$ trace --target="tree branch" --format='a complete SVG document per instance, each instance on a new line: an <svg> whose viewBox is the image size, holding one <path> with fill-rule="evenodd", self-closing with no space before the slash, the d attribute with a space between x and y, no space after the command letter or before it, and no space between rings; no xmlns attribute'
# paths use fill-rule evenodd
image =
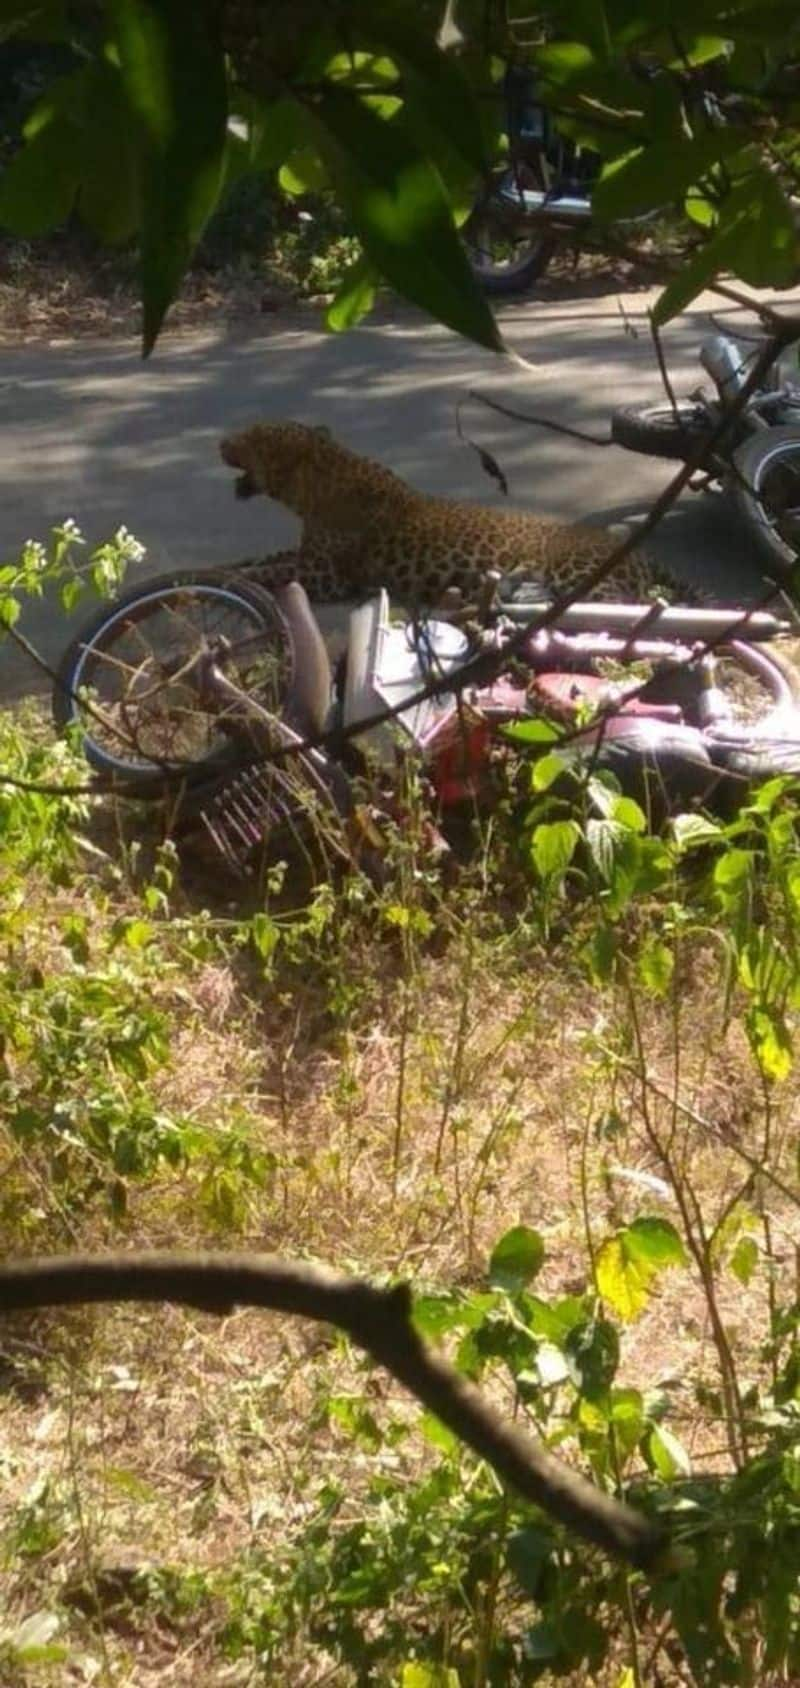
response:
<svg viewBox="0 0 800 1688"><path fill-rule="evenodd" d="M411 1293L406 1283L383 1289L324 1269L257 1254L123 1254L99 1257L75 1255L16 1262L0 1267L0 1312L93 1302L167 1301L222 1315L243 1304L335 1324L371 1355L520 1494L590 1542L643 1569L651 1568L664 1552L667 1540L662 1526L594 1487L519 1429L500 1420L476 1388L422 1343L411 1321Z"/></svg>

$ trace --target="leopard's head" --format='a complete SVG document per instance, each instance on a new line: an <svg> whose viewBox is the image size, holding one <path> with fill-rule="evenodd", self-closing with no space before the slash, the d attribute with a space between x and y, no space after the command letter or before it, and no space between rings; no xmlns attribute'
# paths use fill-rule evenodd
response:
<svg viewBox="0 0 800 1688"><path fill-rule="evenodd" d="M242 471L236 483L236 497L249 498L260 493L280 501L301 515L305 514L309 478L323 469L326 455L325 448L334 444L328 429L294 422L258 424L223 438L219 447L225 464Z"/></svg>
<svg viewBox="0 0 800 1688"><path fill-rule="evenodd" d="M357 526L378 508L384 509L387 501L409 496L405 487L389 470L354 453L334 440L328 429L295 422L260 423L238 433L226 436L219 447L225 463L241 472L236 484L237 497L248 498L260 493L277 500L303 518L339 527Z"/></svg>

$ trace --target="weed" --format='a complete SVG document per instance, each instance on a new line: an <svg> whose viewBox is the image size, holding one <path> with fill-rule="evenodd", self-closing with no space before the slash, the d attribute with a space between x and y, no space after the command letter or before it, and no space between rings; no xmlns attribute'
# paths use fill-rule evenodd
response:
<svg viewBox="0 0 800 1688"><path fill-rule="evenodd" d="M514 1495L341 1338L249 1312L216 1324L199 1314L111 1309L76 1322L15 1320L5 1340L2 1405L5 1492L0 1526L7 1591L1 1679L21 1683L48 1665L87 1681L367 1683L455 1688L560 1680L615 1685L789 1683L800 1674L798 1410L800 1395L796 1044L800 874L795 781L770 780L729 823L692 811L655 830L647 810L609 782L575 777L551 742L519 741L491 823L473 816L445 881L430 852L425 797L411 766L380 884L356 872L323 878L301 897L290 866L273 866L249 909L180 876L171 846L141 844L138 816L105 830L95 800L1 787L0 1240L6 1253L102 1246L111 1235L143 1244L220 1242L326 1259L342 1268L413 1279L417 1327L512 1416L594 1480L669 1523L671 1551L647 1582L582 1547ZM2 768L22 778L79 784L77 756L30 717L6 716L0 725ZM28 561L6 580L11 595L24 589Z"/></svg>

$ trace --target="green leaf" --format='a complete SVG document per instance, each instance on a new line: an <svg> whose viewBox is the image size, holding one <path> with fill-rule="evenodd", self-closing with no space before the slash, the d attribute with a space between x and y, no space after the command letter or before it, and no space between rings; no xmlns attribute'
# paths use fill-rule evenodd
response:
<svg viewBox="0 0 800 1688"><path fill-rule="evenodd" d="M753 1052L765 1077L776 1082L784 1081L791 1071L793 1059L792 1042L782 1016L772 1008L756 1006L747 1015L747 1030Z"/></svg>
<svg viewBox="0 0 800 1688"><path fill-rule="evenodd" d="M102 59L91 68L86 85L85 116L81 150L81 181L78 199L78 208L82 221L103 241L109 244L119 244L129 239L139 226L140 207L137 154L121 76L117 67Z"/></svg>
<svg viewBox="0 0 800 1688"><path fill-rule="evenodd" d="M341 1394L328 1396L327 1407L330 1418L341 1427L343 1431L372 1452L376 1452L383 1446L384 1436L373 1415L359 1397Z"/></svg>
<svg viewBox="0 0 800 1688"><path fill-rule="evenodd" d="M121 942L134 951L144 949L152 942L156 935L156 930L152 923L139 918L120 917L114 924L112 931L112 948Z"/></svg>
<svg viewBox="0 0 800 1688"><path fill-rule="evenodd" d="M420 1418L420 1428L426 1440L450 1458L458 1452L460 1445L458 1436L452 1431L432 1412L424 1412Z"/></svg>
<svg viewBox="0 0 800 1688"><path fill-rule="evenodd" d="M757 1244L753 1238L747 1235L740 1237L731 1255L729 1263L731 1271L741 1284L746 1287L749 1283L758 1264L759 1252Z"/></svg>
<svg viewBox="0 0 800 1688"><path fill-rule="evenodd" d="M569 820L541 824L534 829L531 844L534 863L540 875L544 878L563 876L571 861L580 836L580 829L576 822Z"/></svg>
<svg viewBox="0 0 800 1688"><path fill-rule="evenodd" d="M613 928L606 923L597 928L584 952L594 981L599 984L606 983L613 975L617 949L617 942Z"/></svg>
<svg viewBox="0 0 800 1688"><path fill-rule="evenodd" d="M81 140L79 129L65 117L59 117L48 123L26 142L3 172L0 181L0 225L23 238L35 237L60 226L67 220L75 200L79 181Z"/></svg>
<svg viewBox="0 0 800 1688"><path fill-rule="evenodd" d="M586 836L590 855L602 878L609 884L613 882L616 864L617 848L626 830L611 820L594 818L588 820L586 827Z"/></svg>
<svg viewBox="0 0 800 1688"><path fill-rule="evenodd" d="M599 1292L620 1317L626 1320L635 1319L647 1303L653 1279L658 1272L669 1267L687 1264L685 1250L679 1234L669 1222L656 1217L643 1217L602 1244L596 1259L596 1277Z"/></svg>
<svg viewBox="0 0 800 1688"><path fill-rule="evenodd" d="M713 129L679 143L672 137L651 141L645 146L606 166L592 194L592 207L599 220L609 222L674 203L718 161L742 150L743 144L740 132L730 129Z"/></svg>
<svg viewBox="0 0 800 1688"><path fill-rule="evenodd" d="M0 626L8 628L13 627L17 621L21 612L21 606L18 600L12 594L1 594L0 599Z"/></svg>
<svg viewBox="0 0 800 1688"><path fill-rule="evenodd" d="M316 105L323 152L342 203L366 252L382 275L401 293L460 334L496 351L502 349L501 338L489 306L473 276L453 222L447 196L438 173L416 146L400 116L385 123L345 90L329 89Z"/></svg>
<svg viewBox="0 0 800 1688"><path fill-rule="evenodd" d="M499 1240L492 1252L489 1264L489 1281L492 1286L513 1294L522 1290L536 1276L544 1260L545 1252L543 1240L538 1232L522 1224L508 1230Z"/></svg>
<svg viewBox="0 0 800 1688"><path fill-rule="evenodd" d="M660 327L680 311L721 271L729 270L755 287L790 286L798 271L797 237L792 211L777 181L765 168L757 168L732 190L723 206L717 231L664 290L653 309L653 321Z"/></svg>
<svg viewBox="0 0 800 1688"><path fill-rule="evenodd" d="M443 134L449 146L457 150L475 176L483 175L491 165L484 147L480 107L458 58L441 50L432 34L419 26L419 21L397 6L382 1L380 7L368 2L362 14L366 33L389 51L404 73L404 92L406 100L414 105L426 129Z"/></svg>
<svg viewBox="0 0 800 1688"><path fill-rule="evenodd" d="M421 1336L435 1340L461 1324L460 1306L454 1297L445 1295L422 1295L414 1295L412 1317L415 1328Z"/></svg>
<svg viewBox="0 0 800 1688"><path fill-rule="evenodd" d="M564 772L568 765L563 757L557 751L552 751L537 760L534 764L532 772L532 787L537 792L544 792Z"/></svg>
<svg viewBox="0 0 800 1688"><path fill-rule="evenodd" d="M578 1389L588 1401L598 1401L607 1394L619 1365L620 1345L618 1330L612 1322L603 1318L591 1318L573 1328L568 1335L564 1345Z"/></svg>
<svg viewBox="0 0 800 1688"><path fill-rule="evenodd" d="M287 97L257 108L252 123L250 162L255 170L269 172L279 168L293 152L301 151L308 143L313 132L313 125L304 107L292 98Z"/></svg>
<svg viewBox="0 0 800 1688"><path fill-rule="evenodd" d="M637 834L643 833L646 829L646 817L642 809L632 798L624 796L615 796L612 801L610 807L610 817L617 825Z"/></svg>
<svg viewBox="0 0 800 1688"><path fill-rule="evenodd" d="M299 150L291 152L278 171L279 184L285 193L292 197L300 197L307 193L317 193L325 189L329 184L329 174L317 151L309 145Z"/></svg>
<svg viewBox="0 0 800 1688"><path fill-rule="evenodd" d="M648 1450L653 1463L660 1476L666 1481L673 1481L676 1477L691 1475L691 1463L687 1452L677 1437L666 1426L662 1424L653 1427L648 1440Z"/></svg>
<svg viewBox="0 0 800 1688"><path fill-rule="evenodd" d="M327 328L336 333L353 327L366 315L373 306L380 278L370 260L362 254L345 272L334 298L327 310L325 320Z"/></svg>
<svg viewBox="0 0 800 1688"><path fill-rule="evenodd" d="M278 944L280 933L278 926L266 912L260 910L252 918L250 925L250 934L254 945L261 958L266 961L270 960Z"/></svg>
<svg viewBox="0 0 800 1688"><path fill-rule="evenodd" d="M537 66L550 81L564 85L572 81L583 78L595 68L596 62L595 56L590 47L578 41L567 40L546 45L538 50L537 57Z"/></svg>
<svg viewBox="0 0 800 1688"><path fill-rule="evenodd" d="M719 825L703 815L688 813L675 816L671 823L673 833L678 851L684 853L692 849L699 848L722 839L722 829Z"/></svg>
<svg viewBox="0 0 800 1688"><path fill-rule="evenodd" d="M752 863L752 852L739 848L734 848L728 850L716 863L713 876L715 885L726 889L739 884L745 879L749 877Z"/></svg>
<svg viewBox="0 0 800 1688"><path fill-rule="evenodd" d="M400 1688L460 1688L459 1674L455 1669L434 1663L411 1661L402 1666L400 1678Z"/></svg>
<svg viewBox="0 0 800 1688"><path fill-rule="evenodd" d="M656 996L664 996L669 989L674 971L674 953L666 944L651 939L640 953L638 960L638 973L647 990Z"/></svg>
<svg viewBox="0 0 800 1688"><path fill-rule="evenodd" d="M599 1293L623 1320L631 1320L637 1317L647 1304L653 1272L647 1265L633 1260L626 1253L620 1236L605 1240L598 1252L596 1259L596 1279Z"/></svg>
<svg viewBox="0 0 800 1688"><path fill-rule="evenodd" d="M142 203L141 256L143 307L143 356L149 355L205 224L218 199L224 171L227 116L225 65L219 33L220 10L213 0L109 0L119 54L123 81L138 127Z"/></svg>
<svg viewBox="0 0 800 1688"><path fill-rule="evenodd" d="M551 723L539 718L510 723L502 728L504 736L514 741L526 744L539 744L552 743L558 740L561 735L557 727Z"/></svg>
<svg viewBox="0 0 800 1688"><path fill-rule="evenodd" d="M623 1234L626 1250L630 1256L647 1262L657 1269L673 1266L687 1266L688 1259L683 1242L677 1230L670 1222L659 1217L643 1217L634 1221Z"/></svg>

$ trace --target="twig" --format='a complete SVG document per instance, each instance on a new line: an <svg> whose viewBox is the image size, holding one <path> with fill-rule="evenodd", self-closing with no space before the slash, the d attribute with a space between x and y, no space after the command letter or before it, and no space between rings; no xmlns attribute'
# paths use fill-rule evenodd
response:
<svg viewBox="0 0 800 1688"><path fill-rule="evenodd" d="M616 1066L636 1077L656 1096L673 1106L686 1118L713 1136L724 1146L732 1151L751 1169L751 1173L762 1177L785 1196L794 1207L800 1205L800 1195L759 1157L751 1154L720 1127L682 1100L674 1098L671 1093L658 1084L649 1074L642 1074L634 1062L604 1046L604 1053L611 1058Z"/></svg>
<svg viewBox="0 0 800 1688"><path fill-rule="evenodd" d="M585 1539L645 1570L662 1557L667 1539L662 1527L595 1487L514 1426L501 1421L474 1386L422 1343L413 1326L411 1292L405 1283L383 1289L309 1265L288 1263L270 1256L239 1254L141 1254L132 1252L98 1257L75 1255L14 1262L0 1268L0 1312L97 1302L168 1301L228 1316L236 1306L248 1305L335 1324L389 1371L522 1496L540 1506Z"/></svg>
<svg viewBox="0 0 800 1688"><path fill-rule="evenodd" d="M663 347L659 328L652 309L648 314L651 333L662 382L670 404L676 423L679 419L677 400L668 371L664 355Z"/></svg>
<svg viewBox="0 0 800 1688"><path fill-rule="evenodd" d="M519 411L509 405L503 404L474 389L468 389L467 398L476 400L491 409L511 419L521 421L527 424L545 427L552 431L596 446L605 447L615 443L611 437L601 437L573 427L558 423L549 418L542 417ZM483 457L483 452L473 441L463 434L457 419L457 429L459 436Z"/></svg>
<svg viewBox="0 0 800 1688"><path fill-rule="evenodd" d="M61 785L29 780L0 772L0 785L10 786L27 792L61 797L80 796L99 796L107 793L108 789L97 783L85 783L81 785ZM124 791L120 795L125 796Z"/></svg>

